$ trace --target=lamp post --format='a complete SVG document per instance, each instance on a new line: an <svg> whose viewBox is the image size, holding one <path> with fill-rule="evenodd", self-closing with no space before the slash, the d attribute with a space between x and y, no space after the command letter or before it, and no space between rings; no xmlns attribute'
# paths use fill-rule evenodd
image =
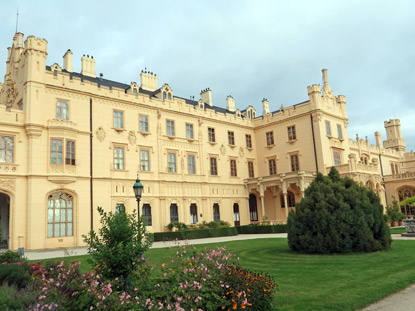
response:
<svg viewBox="0 0 415 311"><path fill-rule="evenodd" d="M138 209L138 220L140 217L140 201L142 194L143 190L143 186L138 177L138 174L137 177L135 184L133 186L135 196L137 201Z"/></svg>

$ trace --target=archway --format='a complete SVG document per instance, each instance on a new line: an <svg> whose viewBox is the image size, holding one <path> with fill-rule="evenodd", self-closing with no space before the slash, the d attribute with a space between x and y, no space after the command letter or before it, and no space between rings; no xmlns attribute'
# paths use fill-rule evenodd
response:
<svg viewBox="0 0 415 311"><path fill-rule="evenodd" d="M1 238L0 241L0 248L5 249L9 249L10 231L10 196L4 193L0 193L0 225L2 232Z"/></svg>

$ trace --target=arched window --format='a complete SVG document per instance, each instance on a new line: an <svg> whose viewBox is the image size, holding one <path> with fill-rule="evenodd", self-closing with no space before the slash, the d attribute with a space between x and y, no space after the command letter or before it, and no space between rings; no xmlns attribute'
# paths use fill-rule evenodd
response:
<svg viewBox="0 0 415 311"><path fill-rule="evenodd" d="M398 191L399 201L400 202L401 202L406 199L406 198L415 196L415 188L409 187L403 187ZM415 215L415 208L408 205L406 206L401 206L401 211L406 215Z"/></svg>
<svg viewBox="0 0 415 311"><path fill-rule="evenodd" d="M173 203L170 206L170 221L171 223L176 222L178 222L179 221L178 210L177 204Z"/></svg>
<svg viewBox="0 0 415 311"><path fill-rule="evenodd" d="M287 194L287 199L288 207L291 208L295 207L295 196L292 192L288 191Z"/></svg>
<svg viewBox="0 0 415 311"><path fill-rule="evenodd" d="M150 204L143 204L142 211L143 217L145 221L145 225L148 226L152 226L152 221L151 208Z"/></svg>
<svg viewBox="0 0 415 311"><path fill-rule="evenodd" d="M47 236L52 237L73 236L73 198L71 194L62 191L58 191L49 195L48 200L48 223Z"/></svg>
<svg viewBox="0 0 415 311"><path fill-rule="evenodd" d="M190 206L190 223L192 224L196 224L198 220L197 209L197 205L194 203L193 202Z"/></svg>
<svg viewBox="0 0 415 311"><path fill-rule="evenodd" d="M255 195L254 194L250 194L249 197L249 207L250 217L250 221L258 221L257 203L257 199Z"/></svg>
<svg viewBox="0 0 415 311"><path fill-rule="evenodd" d="M214 203L213 206L213 217L215 222L216 220L216 222L220 221L220 212L219 205L218 203Z"/></svg>

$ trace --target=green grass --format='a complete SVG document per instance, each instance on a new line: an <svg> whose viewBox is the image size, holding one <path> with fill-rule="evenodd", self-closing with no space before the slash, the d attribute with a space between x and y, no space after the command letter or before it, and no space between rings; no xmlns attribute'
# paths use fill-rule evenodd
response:
<svg viewBox="0 0 415 311"><path fill-rule="evenodd" d="M280 290L276 293L274 301L277 308L275 310L285 311L292 310L325 310L336 311L357 310L410 285L415 282L415 243L411 241L394 241L391 248L384 252L338 255L307 255L294 253L289 250L286 239L257 239L206 245L198 245L197 249L201 249L207 246L226 245L227 249L241 258L240 262L242 266L255 271L262 271L274 276ZM156 268L165 261L169 253L176 251L173 249L151 249L145 255ZM62 258L67 262L80 260L84 262L87 256ZM83 265L82 269L88 269L89 265Z"/></svg>
<svg viewBox="0 0 415 311"><path fill-rule="evenodd" d="M390 228L391 234L397 234L406 233L406 229L403 227L393 227L395 228Z"/></svg>

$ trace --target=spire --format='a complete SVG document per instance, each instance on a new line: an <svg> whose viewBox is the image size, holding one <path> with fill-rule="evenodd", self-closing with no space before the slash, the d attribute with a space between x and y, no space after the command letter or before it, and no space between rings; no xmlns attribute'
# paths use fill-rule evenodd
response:
<svg viewBox="0 0 415 311"><path fill-rule="evenodd" d="M16 21L16 29L15 33L19 32L18 31L18 23L19 11L17 7Z"/></svg>

